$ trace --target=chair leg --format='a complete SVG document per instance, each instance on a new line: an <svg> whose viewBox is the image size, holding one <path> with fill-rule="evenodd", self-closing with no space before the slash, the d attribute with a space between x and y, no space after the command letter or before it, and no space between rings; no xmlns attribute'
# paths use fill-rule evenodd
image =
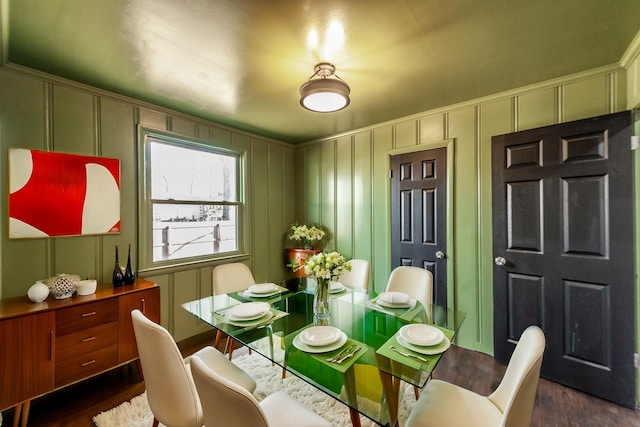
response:
<svg viewBox="0 0 640 427"><path fill-rule="evenodd" d="M416 400L420 399L419 398L419 388L416 386L414 386L414 395Z"/></svg>
<svg viewBox="0 0 640 427"><path fill-rule="evenodd" d="M232 355L235 345L235 340L234 340L230 338L228 340L228 357L230 361L232 359Z"/></svg>
<svg viewBox="0 0 640 427"><path fill-rule="evenodd" d="M215 341L214 346L217 350L220 343L223 334L219 329L216 333Z"/></svg>
<svg viewBox="0 0 640 427"><path fill-rule="evenodd" d="M158 427L159 426L159 422L154 416L154 418L152 426L154 427Z"/></svg>

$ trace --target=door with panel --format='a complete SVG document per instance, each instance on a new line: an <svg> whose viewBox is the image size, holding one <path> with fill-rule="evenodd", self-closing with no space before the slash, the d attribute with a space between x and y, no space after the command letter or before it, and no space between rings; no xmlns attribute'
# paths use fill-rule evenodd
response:
<svg viewBox="0 0 640 427"><path fill-rule="evenodd" d="M631 112L624 112L493 137L492 147L494 284L494 350L496 359L507 362L522 331L531 324L540 325L546 334L547 344L542 369L544 377L630 407L635 407L633 252L633 211L631 147Z"/></svg>
<svg viewBox="0 0 640 427"><path fill-rule="evenodd" d="M436 304L446 307L447 301L446 253L447 249L446 234L446 194L447 190L446 147L391 156L391 200L392 240L392 268L402 265L421 267L432 272L434 280L433 298Z"/></svg>

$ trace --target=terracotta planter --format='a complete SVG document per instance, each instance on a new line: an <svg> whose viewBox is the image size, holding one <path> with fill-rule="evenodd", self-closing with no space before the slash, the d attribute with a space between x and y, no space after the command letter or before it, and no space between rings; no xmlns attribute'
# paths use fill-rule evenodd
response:
<svg viewBox="0 0 640 427"><path fill-rule="evenodd" d="M295 261L300 264L304 263L304 262L308 256L317 254L322 251L311 249L311 250L295 248L286 248L286 260L288 265ZM303 268L293 272L293 278L306 277Z"/></svg>

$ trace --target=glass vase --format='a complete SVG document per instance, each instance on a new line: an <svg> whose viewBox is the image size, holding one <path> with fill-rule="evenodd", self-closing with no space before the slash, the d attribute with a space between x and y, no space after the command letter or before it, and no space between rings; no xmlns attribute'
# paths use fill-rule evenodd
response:
<svg viewBox="0 0 640 427"><path fill-rule="evenodd" d="M313 304L314 316L314 323L317 325L328 325L330 319L330 315L329 286L329 280L325 279L317 278L316 283L317 281Z"/></svg>
<svg viewBox="0 0 640 427"><path fill-rule="evenodd" d="M131 264L131 249L129 244L127 262L125 271L124 276L124 284L126 285L130 285L134 283L135 281L135 274L133 271Z"/></svg>
<svg viewBox="0 0 640 427"><path fill-rule="evenodd" d="M124 275L119 263L118 248L116 245L115 250L115 264L112 276L112 283L114 287L118 287L123 286L124 282Z"/></svg>

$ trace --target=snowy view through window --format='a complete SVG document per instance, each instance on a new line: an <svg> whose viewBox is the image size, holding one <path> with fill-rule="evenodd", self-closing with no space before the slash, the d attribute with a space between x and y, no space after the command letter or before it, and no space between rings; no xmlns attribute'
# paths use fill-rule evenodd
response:
<svg viewBox="0 0 640 427"><path fill-rule="evenodd" d="M150 185L153 221L153 261L160 261L202 256L219 253L236 251L238 247L237 227L238 211L237 171L238 156L152 141L150 145L151 180Z"/></svg>

